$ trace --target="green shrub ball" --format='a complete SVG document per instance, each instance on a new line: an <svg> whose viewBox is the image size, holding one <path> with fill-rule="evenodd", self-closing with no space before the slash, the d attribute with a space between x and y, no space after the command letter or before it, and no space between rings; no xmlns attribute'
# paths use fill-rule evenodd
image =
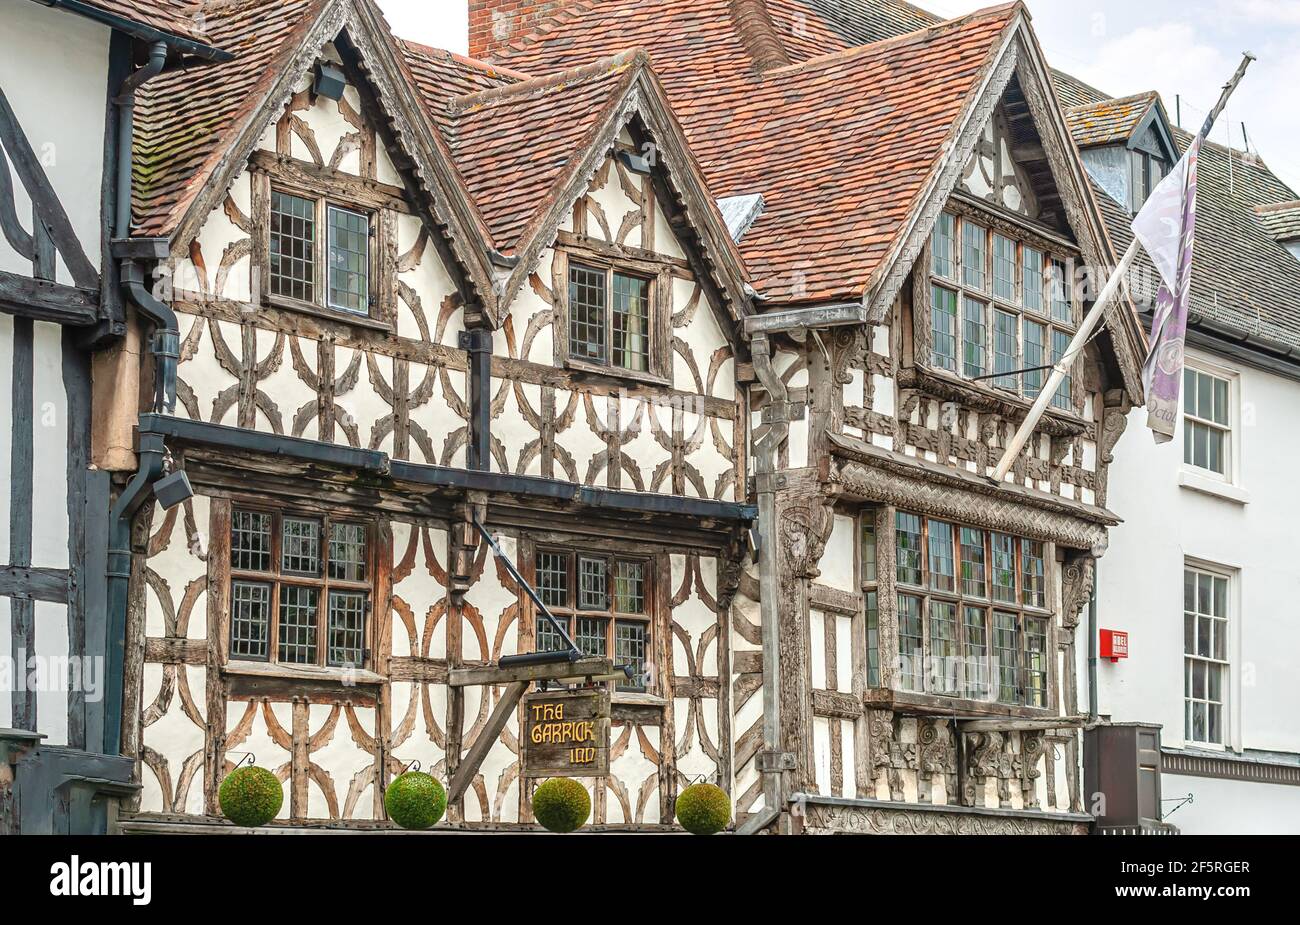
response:
<svg viewBox="0 0 1300 925"><path fill-rule="evenodd" d="M239 767L229 774L222 782L219 789L219 805L224 816L237 826L254 827L261 826L273 820L281 809L284 797L282 785L273 772L264 768L253 766Z"/></svg>
<svg viewBox="0 0 1300 925"><path fill-rule="evenodd" d="M731 818L731 801L727 794L720 788L712 784L702 783L686 787L676 799L677 821L687 831L696 835L712 835L722 831L726 828Z"/></svg>
<svg viewBox="0 0 1300 925"><path fill-rule="evenodd" d="M591 809L590 797L585 787L576 780L568 778L552 778L539 785L532 798L533 812L538 822L549 831L562 834L575 831L587 822Z"/></svg>
<svg viewBox="0 0 1300 925"><path fill-rule="evenodd" d="M403 829L422 830L430 828L442 818L447 804L446 792L439 781L427 774L418 771L404 773L390 783L385 793L385 808L390 819Z"/></svg>

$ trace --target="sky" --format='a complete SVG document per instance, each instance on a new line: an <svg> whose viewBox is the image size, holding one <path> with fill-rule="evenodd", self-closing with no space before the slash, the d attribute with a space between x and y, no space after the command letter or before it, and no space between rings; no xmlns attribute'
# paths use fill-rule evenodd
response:
<svg viewBox="0 0 1300 925"><path fill-rule="evenodd" d="M1035 30L1051 65L1117 97L1154 89L1163 95L1171 118L1175 118L1176 98L1181 97L1183 127L1197 129L1247 50L1258 56L1216 127L1213 140L1244 150L1243 122L1250 147L1289 185L1300 193L1300 108L1295 101L1300 89L1300 0L1028 0ZM461 52L466 51L467 16L465 0L378 0L395 32L405 38ZM918 5L944 16L956 16L995 4L998 0L912 0Z"/></svg>

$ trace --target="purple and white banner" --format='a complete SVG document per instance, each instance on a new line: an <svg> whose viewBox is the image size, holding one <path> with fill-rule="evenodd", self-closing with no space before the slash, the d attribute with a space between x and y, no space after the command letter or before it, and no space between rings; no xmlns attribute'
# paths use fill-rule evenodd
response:
<svg viewBox="0 0 1300 925"><path fill-rule="evenodd" d="M1148 356L1143 369L1144 388L1147 398L1148 424L1158 444L1172 441L1178 416L1184 361L1184 350L1190 295L1197 201L1197 168L1204 135L1198 135L1183 158L1156 188L1132 223L1133 232L1148 252L1163 280L1157 295Z"/></svg>

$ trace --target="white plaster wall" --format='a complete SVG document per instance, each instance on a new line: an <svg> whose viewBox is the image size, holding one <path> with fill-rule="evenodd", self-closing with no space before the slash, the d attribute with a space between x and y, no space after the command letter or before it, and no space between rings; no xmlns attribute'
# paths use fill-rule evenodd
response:
<svg viewBox="0 0 1300 925"><path fill-rule="evenodd" d="M1099 664L1100 711L1118 720L1160 723L1165 747L1183 745L1183 683L1182 572L1187 556L1238 570L1231 592L1230 653L1235 666L1229 692L1228 736L1232 747L1300 753L1300 724L1294 707L1300 702L1300 673L1295 669L1300 632L1296 601L1300 599L1300 559L1295 554L1294 527L1300 504L1295 485L1295 460L1300 457L1300 434L1294 425L1296 408L1300 406L1300 383L1191 350L1191 358L1234 368L1240 375L1234 411L1239 452L1238 487L1249 493L1249 503L1240 503L1180 486L1183 435L1181 421L1172 443L1155 447L1142 410L1133 411L1110 471L1109 506L1126 521L1110 532L1110 549L1099 565L1099 626L1130 632L1130 658L1117 664Z"/></svg>
<svg viewBox="0 0 1300 925"><path fill-rule="evenodd" d="M0 565L7 565L10 561L10 538L7 526L10 522L10 493L7 489L11 481L12 428L8 426L0 427L0 486L7 487L0 490ZM13 317L0 312L0 369L6 372L0 372L0 411L7 417L13 406L12 389ZM2 632L8 632L8 621L6 617ZM0 650L0 655L9 651L7 646Z"/></svg>
<svg viewBox="0 0 1300 925"><path fill-rule="evenodd" d="M8 0L0 7L0 85L61 203L91 265L100 267L101 188L110 30L86 19L34 3ZM17 255L0 237L0 269L31 276L31 261ZM20 222L31 231L31 206L20 182L14 184ZM56 279L63 284L73 282L61 260Z"/></svg>
<svg viewBox="0 0 1300 925"><path fill-rule="evenodd" d="M1165 799L1182 797L1190 793L1194 796L1194 801L1180 808L1166 821L1177 826L1184 835L1300 835L1300 787L1294 786L1223 780L1164 774L1162 778L1162 794Z"/></svg>

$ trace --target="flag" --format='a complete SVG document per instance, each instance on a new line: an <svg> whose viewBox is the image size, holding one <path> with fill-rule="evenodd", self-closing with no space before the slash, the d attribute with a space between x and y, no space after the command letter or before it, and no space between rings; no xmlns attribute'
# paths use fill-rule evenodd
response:
<svg viewBox="0 0 1300 925"><path fill-rule="evenodd" d="M1172 441L1178 416L1184 361L1184 348L1189 306L1197 204L1197 168L1204 136L1202 132L1194 141L1178 164L1155 189L1132 223L1133 232L1148 252L1161 277L1154 313L1149 351L1143 370L1143 383L1147 398L1148 424L1158 444Z"/></svg>

